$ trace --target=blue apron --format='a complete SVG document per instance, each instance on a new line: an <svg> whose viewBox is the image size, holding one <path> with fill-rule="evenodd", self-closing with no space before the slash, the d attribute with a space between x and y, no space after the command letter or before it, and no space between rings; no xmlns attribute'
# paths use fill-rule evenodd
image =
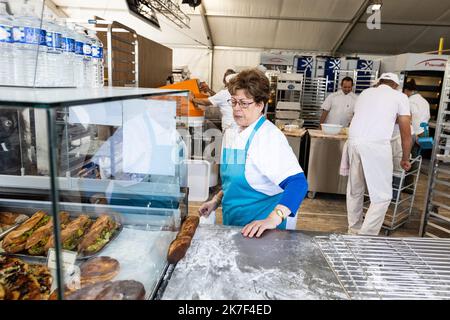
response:
<svg viewBox="0 0 450 320"><path fill-rule="evenodd" d="M222 200L223 214L223 225L229 225L244 226L255 220L263 220L272 212L282 197L282 193L273 196L269 196L254 189L250 186L245 177L245 166L248 150L255 134L265 121L264 117L260 118L249 137L244 150L223 148L222 161L220 171L224 195ZM281 229L286 229L286 219L276 228Z"/></svg>

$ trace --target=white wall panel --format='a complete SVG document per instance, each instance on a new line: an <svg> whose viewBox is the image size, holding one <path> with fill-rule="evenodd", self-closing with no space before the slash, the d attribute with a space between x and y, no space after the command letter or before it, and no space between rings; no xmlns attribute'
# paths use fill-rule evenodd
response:
<svg viewBox="0 0 450 320"><path fill-rule="evenodd" d="M181 48L172 48L173 52L173 67L178 67L187 65L191 73L191 78L196 78L202 81L208 81L209 77L210 55L210 51L207 49Z"/></svg>

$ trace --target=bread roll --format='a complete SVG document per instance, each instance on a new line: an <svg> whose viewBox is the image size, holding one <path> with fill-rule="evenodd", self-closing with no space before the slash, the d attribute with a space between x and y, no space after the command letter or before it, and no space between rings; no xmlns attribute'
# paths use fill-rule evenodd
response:
<svg viewBox="0 0 450 320"><path fill-rule="evenodd" d="M0 225L4 225L6 226L15 224L16 218L21 215L20 213L4 212L0 212Z"/></svg>
<svg viewBox="0 0 450 320"><path fill-rule="evenodd" d="M181 236L183 237L178 237L170 244L167 257L167 261L171 264L175 264L176 263L184 257L187 251L190 246L192 237L188 236Z"/></svg>

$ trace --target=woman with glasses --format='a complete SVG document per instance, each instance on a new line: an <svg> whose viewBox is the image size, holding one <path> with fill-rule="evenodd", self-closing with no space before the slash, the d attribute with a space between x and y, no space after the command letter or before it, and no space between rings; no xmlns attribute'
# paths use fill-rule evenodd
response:
<svg viewBox="0 0 450 320"><path fill-rule="evenodd" d="M231 95L230 102L237 127L226 131L223 138L220 170L222 181L222 190L199 208L200 215L207 216L221 204L223 208L223 224L228 225L244 226L241 233L247 237L260 237L265 230L272 229L295 229L296 223L296 213L307 192L308 187L303 171L296 158L283 133L273 124L264 117L263 113L264 107L268 100L270 91L269 81L263 73L256 69L243 71L231 80L228 87Z"/></svg>

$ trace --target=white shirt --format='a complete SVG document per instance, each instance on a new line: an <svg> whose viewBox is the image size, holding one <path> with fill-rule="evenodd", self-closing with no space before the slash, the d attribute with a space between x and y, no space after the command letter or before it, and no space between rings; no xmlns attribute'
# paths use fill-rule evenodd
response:
<svg viewBox="0 0 450 320"><path fill-rule="evenodd" d="M375 88L370 88L363 91L356 100L354 115L349 130L349 137L353 139L358 139L368 141L390 141L392 137L397 116L410 115L409 101L406 95L383 84Z"/></svg>
<svg viewBox="0 0 450 320"><path fill-rule="evenodd" d="M250 186L254 189L260 192L270 196L283 192L279 185L282 181L291 176L303 172L284 134L272 123L266 120L256 133L249 148L245 168L245 177ZM244 130L240 132L240 128L232 128L226 131L223 139L222 148L244 149L247 141L251 133L257 122L257 121Z"/></svg>
<svg viewBox="0 0 450 320"><path fill-rule="evenodd" d="M232 105L228 103L228 100L231 99L231 95L227 89L223 89L218 92L213 96L209 97L208 99L215 107L219 107L222 115L222 132L229 128L234 126L237 127L237 125L234 120L233 115Z"/></svg>
<svg viewBox="0 0 450 320"><path fill-rule="evenodd" d="M427 100L423 98L420 94L417 93L410 96L409 99L413 128L416 135L418 135L424 132L424 128L420 127L420 123L424 122L428 123L430 118L430 106Z"/></svg>
<svg viewBox="0 0 450 320"><path fill-rule="evenodd" d="M345 127L348 127L353 116L355 102L357 97L353 92L346 94L341 90L336 92L329 95L325 100L321 108L329 112L326 119L325 118L325 123L330 124L339 124Z"/></svg>

